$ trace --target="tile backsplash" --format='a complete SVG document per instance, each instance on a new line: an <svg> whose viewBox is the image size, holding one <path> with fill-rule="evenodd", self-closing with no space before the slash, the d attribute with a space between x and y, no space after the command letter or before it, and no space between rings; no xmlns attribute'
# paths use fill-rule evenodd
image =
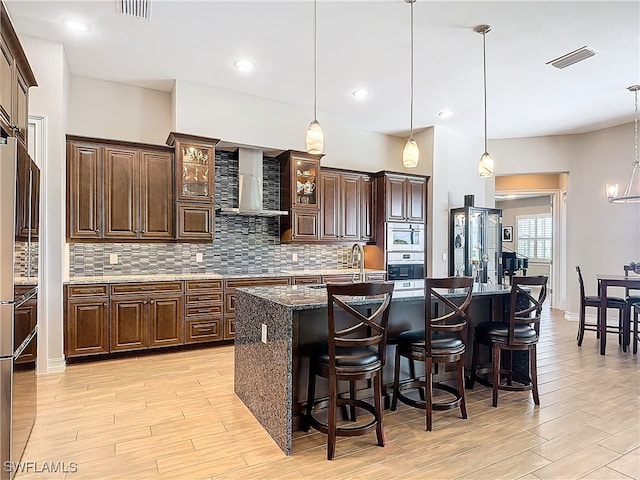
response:
<svg viewBox="0 0 640 480"><path fill-rule="evenodd" d="M241 273L266 273L284 270L330 269L345 268L348 263L350 246L336 245L300 245L280 244L280 217L258 217L223 215L216 214L213 244L193 243L73 243L69 245L69 277L151 274L212 273L232 274ZM236 207L238 203L238 162L236 154L216 151L216 182L215 197L216 207ZM265 158L263 164L263 200L265 209L279 209L280 185L280 163L274 158ZM118 256L118 264L110 264L111 253ZM202 262L196 262L197 253L202 254ZM292 261L295 253L298 261Z"/></svg>

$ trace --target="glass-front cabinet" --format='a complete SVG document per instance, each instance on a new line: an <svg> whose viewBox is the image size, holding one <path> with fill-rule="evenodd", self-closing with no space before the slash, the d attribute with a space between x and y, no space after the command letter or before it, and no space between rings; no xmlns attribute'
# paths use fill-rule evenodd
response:
<svg viewBox="0 0 640 480"><path fill-rule="evenodd" d="M501 260L502 242L501 238L502 210L497 209L467 206L451 210L450 223L449 274L453 276L472 276L476 282L498 284L502 283Z"/></svg>
<svg viewBox="0 0 640 480"><path fill-rule="evenodd" d="M302 207L306 206L317 207L318 205L317 185L319 169L319 160L315 158L310 159L296 158L295 160L296 176L295 194L294 201L294 207Z"/></svg>

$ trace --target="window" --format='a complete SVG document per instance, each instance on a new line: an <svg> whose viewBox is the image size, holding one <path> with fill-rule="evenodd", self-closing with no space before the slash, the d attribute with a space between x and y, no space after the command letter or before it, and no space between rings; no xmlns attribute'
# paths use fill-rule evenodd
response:
<svg viewBox="0 0 640 480"><path fill-rule="evenodd" d="M516 217L517 231L517 252L528 257L534 261L550 262L552 257L552 219L551 214L545 214L541 215L534 215L520 216Z"/></svg>

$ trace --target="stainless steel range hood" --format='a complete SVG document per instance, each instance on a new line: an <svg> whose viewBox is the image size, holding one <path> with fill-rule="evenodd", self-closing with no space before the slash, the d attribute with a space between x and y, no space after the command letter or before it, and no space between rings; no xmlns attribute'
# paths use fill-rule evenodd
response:
<svg viewBox="0 0 640 480"><path fill-rule="evenodd" d="M220 208L218 213L229 215L262 216L277 216L288 215L288 211L276 210L268 210L263 208L263 153L261 150L243 147L238 147L238 154L239 186L239 204L237 208Z"/></svg>

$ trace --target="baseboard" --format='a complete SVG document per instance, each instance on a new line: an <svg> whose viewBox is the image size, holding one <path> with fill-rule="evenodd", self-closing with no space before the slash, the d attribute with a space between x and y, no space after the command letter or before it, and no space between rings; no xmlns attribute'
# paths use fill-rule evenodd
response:
<svg viewBox="0 0 640 480"><path fill-rule="evenodd" d="M614 326L618 326L618 314L617 313L613 314L607 314L607 325ZM565 311L564 316L565 320L578 322L580 317L579 318L579 313L575 313L567 311ZM588 314L584 317L587 324L596 324L598 319L596 314Z"/></svg>
<svg viewBox="0 0 640 480"><path fill-rule="evenodd" d="M62 357L53 359L49 359L47 363L47 374L54 373L63 373L66 369L66 361L64 356Z"/></svg>
<svg viewBox="0 0 640 480"><path fill-rule="evenodd" d="M579 314L567 311L565 311L564 315L564 319L570 321L575 321L575 322L579 321Z"/></svg>

